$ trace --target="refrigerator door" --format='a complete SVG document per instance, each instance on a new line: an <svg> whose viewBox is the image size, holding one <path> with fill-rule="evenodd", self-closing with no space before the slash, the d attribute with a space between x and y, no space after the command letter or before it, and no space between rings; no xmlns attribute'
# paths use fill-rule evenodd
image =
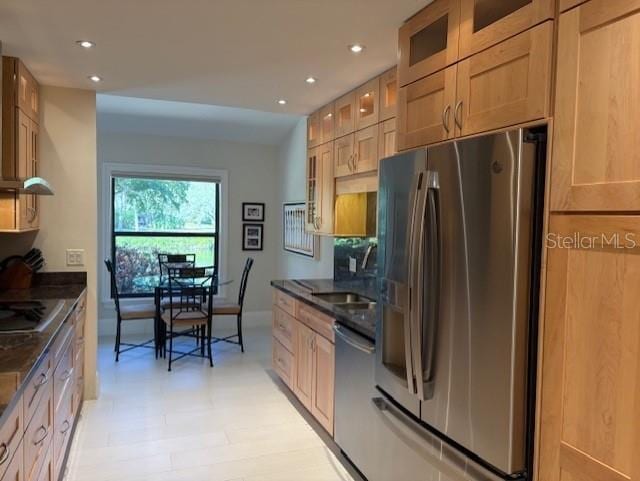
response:
<svg viewBox="0 0 640 481"><path fill-rule="evenodd" d="M412 246L410 241L416 237L415 229L420 227L415 218L416 212L422 204L421 200L422 190L418 188L425 183L426 175L426 149L418 149L382 160L379 167L378 222L378 291L376 334L376 356L375 379L378 386L413 414L419 417L419 400L417 396L413 363L410 312L407 303L410 270L414 268L410 253Z"/></svg>
<svg viewBox="0 0 640 481"><path fill-rule="evenodd" d="M428 149L428 169L437 181L434 198L427 212L427 226L430 211L436 225L433 229L427 228L437 240L437 247L430 247L426 238L425 249L437 258L425 263L426 293L420 340L414 355L421 368L416 371L418 383L422 383L421 420L507 475L525 470L525 440L528 312L530 297L530 264L535 150L522 142L522 129L508 132L441 145ZM436 316L430 319L428 303L437 296L432 291L439 288Z"/></svg>

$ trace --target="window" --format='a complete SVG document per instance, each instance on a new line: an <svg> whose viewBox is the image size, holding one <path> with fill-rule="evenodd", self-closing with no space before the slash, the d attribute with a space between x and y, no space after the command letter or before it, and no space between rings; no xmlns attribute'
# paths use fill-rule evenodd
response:
<svg viewBox="0 0 640 481"><path fill-rule="evenodd" d="M111 250L121 296L126 297L151 296L159 274L158 257L159 253L182 254L195 254L197 266L219 265L219 238L220 186L217 181L185 180L117 176L112 178L112 229Z"/></svg>

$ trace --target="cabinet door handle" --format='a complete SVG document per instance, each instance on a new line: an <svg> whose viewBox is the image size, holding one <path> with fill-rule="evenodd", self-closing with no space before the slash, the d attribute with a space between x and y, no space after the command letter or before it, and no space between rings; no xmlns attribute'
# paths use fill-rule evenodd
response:
<svg viewBox="0 0 640 481"><path fill-rule="evenodd" d="M458 115L462 113L463 101L460 101L456 104L455 109L454 116L454 120L457 126L461 131L462 129L462 118Z"/></svg>
<svg viewBox="0 0 640 481"><path fill-rule="evenodd" d="M442 120L443 126L447 134L450 132L449 123L449 118L451 109L451 105L447 105L444 109L442 115Z"/></svg>
<svg viewBox="0 0 640 481"><path fill-rule="evenodd" d="M2 455L0 455L0 465L2 465L9 459L10 455L10 448L6 443L2 443L0 446L3 450Z"/></svg>
<svg viewBox="0 0 640 481"><path fill-rule="evenodd" d="M36 432L36 433L41 432L43 432L43 434L40 438L36 440L34 438L33 444L37 446L38 445L42 444L47 437L48 435L48 428L43 425L41 425Z"/></svg>
<svg viewBox="0 0 640 481"><path fill-rule="evenodd" d="M62 434L66 434L69 430L71 426L70 422L67 420L66 419L63 423L63 427L60 432Z"/></svg>
<svg viewBox="0 0 640 481"><path fill-rule="evenodd" d="M34 385L36 391L38 390L47 383L48 379L48 377L46 373L42 373L41 372L40 377L41 380Z"/></svg>
<svg viewBox="0 0 640 481"><path fill-rule="evenodd" d="M67 369L69 370L65 370L61 376L60 380L65 381L72 377L73 371L73 369Z"/></svg>
<svg viewBox="0 0 640 481"><path fill-rule="evenodd" d="M348 159L348 162L347 162L350 173L354 171L354 165L353 161L354 157L354 154L351 154Z"/></svg>
<svg viewBox="0 0 640 481"><path fill-rule="evenodd" d="M30 216L28 222L30 223L34 221L37 217L37 208L33 207L28 207L27 210L29 212Z"/></svg>

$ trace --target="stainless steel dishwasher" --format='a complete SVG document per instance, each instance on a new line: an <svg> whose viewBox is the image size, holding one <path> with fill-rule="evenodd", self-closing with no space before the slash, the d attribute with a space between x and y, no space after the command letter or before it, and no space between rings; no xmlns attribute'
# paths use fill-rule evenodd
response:
<svg viewBox="0 0 640 481"><path fill-rule="evenodd" d="M376 416L375 408L371 400L376 395L374 375L375 349L374 343L347 327L336 323L334 327L335 333L335 353L336 357L335 366L335 441L344 453L362 474L369 479L374 479L374 473L369 471L375 466L374 460L379 449L375 437L371 435L372 421Z"/></svg>

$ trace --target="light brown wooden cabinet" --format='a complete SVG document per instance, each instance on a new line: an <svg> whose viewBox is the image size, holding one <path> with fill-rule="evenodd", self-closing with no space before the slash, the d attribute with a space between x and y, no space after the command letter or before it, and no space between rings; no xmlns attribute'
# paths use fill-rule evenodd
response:
<svg viewBox="0 0 640 481"><path fill-rule="evenodd" d="M353 158L354 172L358 174L377 170L379 157L378 154L378 123L367 128L357 131L354 135L354 156Z"/></svg>
<svg viewBox="0 0 640 481"><path fill-rule="evenodd" d="M396 132L396 118L391 118L379 124L379 130L378 135L379 139L378 156L381 159L391 156L397 153Z"/></svg>
<svg viewBox="0 0 640 481"><path fill-rule="evenodd" d="M549 115L550 90L553 29L552 21L540 25L460 62L457 71L457 102L453 112L456 123L456 135L463 136L544 118Z"/></svg>
<svg viewBox="0 0 640 481"><path fill-rule="evenodd" d="M333 141L335 137L335 127L334 104L333 102L319 109L320 133L321 143L325 143Z"/></svg>
<svg viewBox="0 0 640 481"><path fill-rule="evenodd" d="M640 1L613 2L593 0L560 15L552 172L551 179L551 211L640 211L640 147L638 132L640 128L640 95L637 88L640 83L640 38L637 34L640 29Z"/></svg>
<svg viewBox="0 0 640 481"><path fill-rule="evenodd" d="M320 112L316 111L310 115L307 120L307 147L312 148L320 144L321 138L321 133Z"/></svg>
<svg viewBox="0 0 640 481"><path fill-rule="evenodd" d="M333 326L334 320L305 304L278 290L274 290L272 363L274 370L283 381L293 392L305 407L329 433L333 436L334 410L334 386L335 356ZM274 304L280 299L286 299L286 305L294 306L295 317L281 310L280 303ZM283 331L291 332L291 350L282 343ZM285 320L284 326L279 322Z"/></svg>
<svg viewBox="0 0 640 481"><path fill-rule="evenodd" d="M458 58L458 45L460 14L460 0L436 0L411 18L399 29L398 40L399 49L398 80L401 87L412 83L457 62Z"/></svg>
<svg viewBox="0 0 640 481"><path fill-rule="evenodd" d="M379 87L380 91L379 100L379 120L384 121L396 117L397 113L398 82L397 77L397 68L394 67L381 75L379 79Z"/></svg>
<svg viewBox="0 0 640 481"><path fill-rule="evenodd" d="M379 78L376 77L363 85L356 90L356 130L360 130L369 127L378 123L379 119Z"/></svg>
<svg viewBox="0 0 640 481"><path fill-rule="evenodd" d="M640 477L637 459L640 419L640 301L638 293L640 282L640 216L568 215L554 214L550 220L551 240L560 245L550 244L548 251L540 405L540 435L537 479L541 481L593 480L598 481L637 481Z"/></svg>
<svg viewBox="0 0 640 481"><path fill-rule="evenodd" d="M3 466L5 468L2 475L0 475L0 480L5 481L24 481L24 463L23 446L21 442L14 449L10 451L10 455L14 456Z"/></svg>
<svg viewBox="0 0 640 481"><path fill-rule="evenodd" d="M404 150L453 138L454 132L453 110L455 105L456 85L456 74L457 66L454 65L399 89L399 96L397 126L397 142L398 150Z"/></svg>
<svg viewBox="0 0 640 481"><path fill-rule="evenodd" d="M355 172L354 163L353 165L355 151L354 148L354 134L351 134L337 139L334 143L334 175L336 178L351 175Z"/></svg>
<svg viewBox="0 0 640 481"><path fill-rule="evenodd" d="M328 142L308 151L306 180L307 230L319 234L331 234L333 230L333 209L334 187L334 162L333 158L334 142Z"/></svg>
<svg viewBox="0 0 640 481"><path fill-rule="evenodd" d="M335 137L338 138L354 132L356 127L356 95L354 90L336 100L334 104L335 121L334 126Z"/></svg>
<svg viewBox="0 0 640 481"><path fill-rule="evenodd" d="M554 17L555 0L460 0L460 16L459 55L461 59L477 53L487 48L497 44L546 20Z"/></svg>
<svg viewBox="0 0 640 481"><path fill-rule="evenodd" d="M39 86L24 64L16 57L3 57L3 78L2 95L3 99L2 122L3 129L2 144L2 177L6 179L21 180L38 175L39 167ZM21 232L39 229L39 220L38 197L34 195L5 192L0 193L0 232Z"/></svg>
<svg viewBox="0 0 640 481"><path fill-rule="evenodd" d="M549 113L553 24L550 20L454 65L400 89L398 113L398 150L404 150L453 138L510 126L547 117Z"/></svg>

